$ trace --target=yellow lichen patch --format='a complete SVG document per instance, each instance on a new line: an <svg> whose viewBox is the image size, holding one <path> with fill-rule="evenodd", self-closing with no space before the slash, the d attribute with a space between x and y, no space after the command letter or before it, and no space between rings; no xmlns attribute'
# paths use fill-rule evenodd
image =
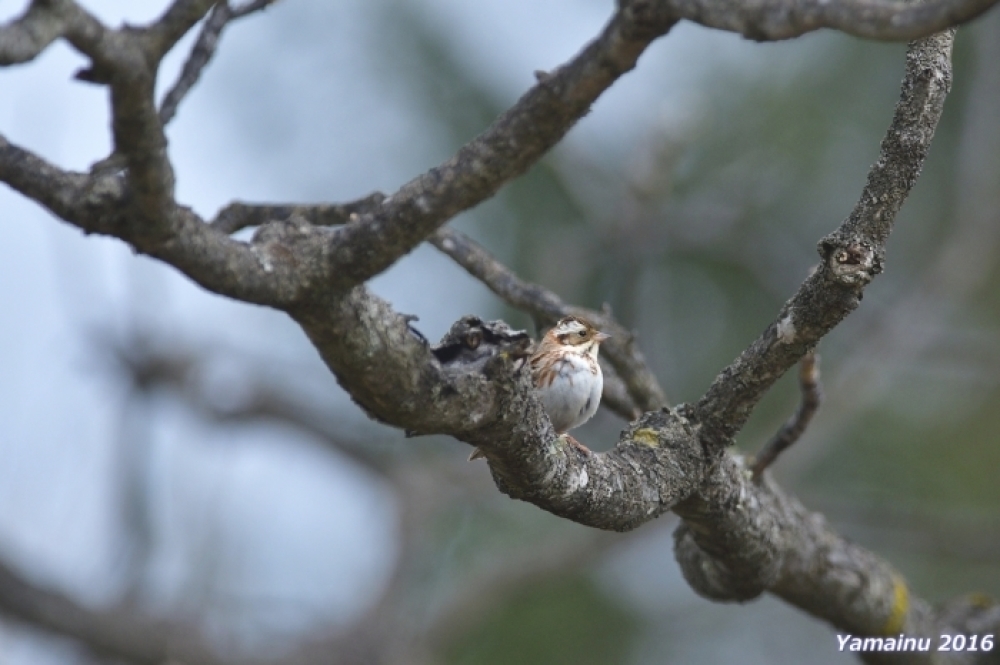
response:
<svg viewBox="0 0 1000 665"><path fill-rule="evenodd" d="M638 443L651 447L657 447L659 444L659 438L656 430L649 428L642 428L635 431L632 436L632 440Z"/></svg>
<svg viewBox="0 0 1000 665"><path fill-rule="evenodd" d="M980 592L975 592L968 595L968 600L970 605L978 609L988 609L994 606L997 601L987 594Z"/></svg>
<svg viewBox="0 0 1000 665"><path fill-rule="evenodd" d="M886 635L893 635L901 631L904 627L909 608L909 602L908 589L904 579L897 575L893 575L893 605L889 616L881 632Z"/></svg>

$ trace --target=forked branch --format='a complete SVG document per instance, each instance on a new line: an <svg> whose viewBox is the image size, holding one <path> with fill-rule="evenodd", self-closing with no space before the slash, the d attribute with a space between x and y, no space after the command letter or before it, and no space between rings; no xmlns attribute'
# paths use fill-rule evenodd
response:
<svg viewBox="0 0 1000 665"><path fill-rule="evenodd" d="M287 311L301 326L341 384L373 418L415 433L445 433L490 452L491 471L500 490L560 516L606 530L630 530L672 509L685 520L677 535L677 557L693 589L719 600L748 600L768 590L843 629L868 635L899 631L928 635L953 626L955 614L935 613L909 594L904 581L886 562L841 538L766 478L754 484L744 462L727 449L762 395L858 305L865 287L883 268L885 243L897 214L919 174L950 86L952 31L911 43L899 105L858 205L840 227L820 242L821 262L760 337L717 377L697 404L666 409L662 393L635 349L622 348L615 365L634 403L645 410L608 453L579 457L559 442L515 356L501 348L473 364L441 362L403 316L363 285L436 232L454 215L481 202L531 166L565 134L609 86L632 67L648 45L683 17L761 38L783 38L828 25L889 38L918 34L976 15L996 0L936 0L918 5L881 0L769 0L752 4L694 0L624 0L599 36L568 63L545 76L493 124L444 163L407 183L397 193L323 210L329 219L348 219L338 227L319 227L294 211L234 206L210 225L174 200L173 174L152 89L161 57L213 6L208 0L177 0L154 24L139 30L109 30L70 0L38 0L19 18L0 29L0 63L26 62L61 36L93 61L82 78L111 86L114 149L125 157L125 174L71 173L0 137L0 179L85 231L113 235L166 262L213 292ZM505 299L550 318L572 310L550 293L520 281L466 239L445 231L436 236L439 246ZM256 221L260 226L249 244L227 235Z"/></svg>

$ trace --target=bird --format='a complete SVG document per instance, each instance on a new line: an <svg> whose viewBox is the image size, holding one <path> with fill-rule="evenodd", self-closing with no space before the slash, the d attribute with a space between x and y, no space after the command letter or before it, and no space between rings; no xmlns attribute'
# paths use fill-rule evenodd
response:
<svg viewBox="0 0 1000 665"><path fill-rule="evenodd" d="M576 316L568 316L559 320L544 336L528 361L535 390L557 434L589 456L590 451L566 432L585 423L597 412L603 389L603 376L598 360L600 344L610 337L584 318ZM485 456L477 447L470 457L470 461Z"/></svg>

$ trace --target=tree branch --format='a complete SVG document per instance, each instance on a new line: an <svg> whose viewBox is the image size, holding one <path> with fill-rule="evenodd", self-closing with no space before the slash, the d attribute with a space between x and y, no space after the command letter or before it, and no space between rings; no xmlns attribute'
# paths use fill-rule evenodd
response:
<svg viewBox="0 0 1000 665"><path fill-rule="evenodd" d="M713 446L725 447L744 424L753 407L772 385L860 303L864 288L883 268L886 241L896 216L920 172L950 87L952 76L950 58L953 30L910 44L901 94L890 128L882 142L879 159L869 172L868 180L857 205L838 229L820 241L819 248L822 261L761 336L718 376L694 409L704 427L702 438Z"/></svg>
<svg viewBox="0 0 1000 665"><path fill-rule="evenodd" d="M331 276L333 286L343 289L360 284L381 272L418 245L451 217L489 198L507 181L523 173L564 136L608 87L635 66L637 59L651 42L668 31L675 22L667 12L643 5L637 8L627 7L615 13L600 35L569 62L551 73L538 76L540 81L505 112L484 132L460 149L451 159L409 182L383 202L379 210L371 215L362 215L358 222L339 228L330 246L330 260L337 273Z"/></svg>
<svg viewBox="0 0 1000 665"><path fill-rule="evenodd" d="M58 38L65 37L75 48L103 64L123 56L119 51L121 44L116 32L109 30L91 14L71 0L33 0L27 11L7 25L0 27L0 66L22 63L33 59Z"/></svg>
<svg viewBox="0 0 1000 665"><path fill-rule="evenodd" d="M372 196L357 202L357 207L346 212L353 223L338 229L322 252L329 268L316 281L338 289L353 287L376 275L424 241L428 235L459 212L472 207L493 195L506 182L524 172L561 138L617 78L633 68L638 57L653 40L668 31L674 22L661 12L624 10L616 13L600 35L577 56L551 74L540 75L539 82L479 136L461 148L451 159L409 182L391 196L378 201ZM300 212L309 218L323 217L322 223L341 222L343 209L310 210L233 204L221 212L213 224L226 233L261 223L276 214L283 219L287 213Z"/></svg>
<svg viewBox="0 0 1000 665"><path fill-rule="evenodd" d="M675 534L675 553L686 579L697 592L716 601L745 601L766 589L795 606L852 635L896 637L900 634L937 638L942 633L984 634L1000 630L1000 605L976 596L959 597L949 603L963 610L932 609L927 602L912 595L903 577L881 558L833 532L820 514L812 513L782 491L765 475L759 484L753 482L741 458L725 456L708 479L702 492L675 510L686 522ZM941 653L915 652L868 654L870 662L916 665L945 662ZM977 654L953 654L955 662L988 664L994 662L995 653L982 652Z"/></svg>
<svg viewBox="0 0 1000 665"><path fill-rule="evenodd" d="M209 265L244 263L239 250L204 231L191 228L201 221L173 202L173 174L165 152L166 143L152 97L153 65L158 63L164 48L211 3L190 1L175 3L155 25L144 32L101 30L85 39L70 40L96 62L83 76L89 80L111 83L115 147L126 157L125 192L112 176L96 171L88 188L76 187L76 200L56 214L86 230L113 235L129 242L140 251L167 261L207 288L220 294L285 309L309 292L340 290L359 284L385 269L455 214L488 198L505 182L523 172L564 135L606 88L633 66L645 47L674 23L661 13L626 10L616 13L600 37L568 63L534 87L488 129L442 165L411 181L369 214L360 215L356 222L327 233L290 223L270 224L259 230L253 247L266 273L281 272L277 288L245 290L243 277L252 282L259 269L215 275ZM214 254L178 256L176 244L188 244L184 234L200 235L202 251L211 244ZM102 205L98 210L87 195L101 189ZM64 0L60 7L69 13L81 11L71 2ZM76 177L62 172L63 179Z"/></svg>
<svg viewBox="0 0 1000 665"><path fill-rule="evenodd" d="M386 197L381 192L374 192L363 198L343 204L321 204L311 205L289 204L276 204L264 205L233 202L220 211L210 224L214 228L228 235L246 228L262 226L273 221L300 217L315 226L337 226L359 219L361 215L373 213Z"/></svg>
<svg viewBox="0 0 1000 665"><path fill-rule="evenodd" d="M54 41L65 34L67 21L53 3L34 0L23 15L0 27L0 66L30 62Z"/></svg>
<svg viewBox="0 0 1000 665"><path fill-rule="evenodd" d="M227 661L218 656L202 639L199 632L194 626L142 617L132 608L97 610L86 608L62 594L40 588L0 561L0 613L76 639L98 654L120 658L133 663L156 665L174 660L195 665L224 665Z"/></svg>
<svg viewBox="0 0 1000 665"><path fill-rule="evenodd" d="M730 0L632 0L636 3L650 1L667 6L677 19L685 19L709 27L735 32L754 40L769 41L793 38L822 28L830 28L860 37L889 41L906 41L924 37L974 19L996 4L997 0L935 0L917 3L895 0L766 0L750 3Z"/></svg>
<svg viewBox="0 0 1000 665"><path fill-rule="evenodd" d="M800 362L799 379L801 398L799 406L794 414L755 457L751 469L754 480L758 479L783 451L795 443L802 435L819 407L822 396L819 381L819 356L814 351L805 355Z"/></svg>
<svg viewBox="0 0 1000 665"><path fill-rule="evenodd" d="M439 362L422 338L412 332L408 320L362 286L341 297L291 310L341 384L370 415L384 422L417 433L446 433L484 450L499 488L513 497L528 500L558 515L604 529L628 530L663 513L681 498L693 492L702 474L702 450L685 416L671 412L651 412L632 424L612 452L583 457L557 437L532 389L529 373L515 355L502 347L468 364Z"/></svg>
<svg viewBox="0 0 1000 665"><path fill-rule="evenodd" d="M451 217L488 199L507 181L523 173L564 136L611 84L634 67L639 56L652 41L664 34L675 24L668 14L646 6L621 10L614 15L598 37L567 63L551 73L538 75L539 81L485 131L463 147L452 158L409 182L373 209L360 211L355 222L337 229L324 253L329 269L320 281L340 290L364 283L420 244ZM216 220L221 228L236 229L254 224L242 215L263 214L263 210L230 206Z"/></svg>
<svg viewBox="0 0 1000 665"><path fill-rule="evenodd" d="M959 604L959 610L938 614L910 595L901 577L883 560L838 536L769 481L754 485L743 462L725 450L763 394L859 304L865 286L882 270L886 240L898 211L919 174L951 82L951 31L910 44L900 103L857 207L836 231L819 242L822 261L763 334L718 376L696 405L656 410L666 402L648 386L628 386L632 398L653 408L632 423L609 453L583 455L557 437L535 395L522 359L501 343L470 361L443 362L390 305L362 285L424 240L454 215L488 198L506 181L524 172L568 131L605 89L633 66L645 47L682 17L712 25L716 6L732 13L720 26L759 38L782 38L852 19L852 30L893 38L938 27L936 21L965 19L982 11L995 0L942 0L920 5L854 0L712 4L683 0L625 0L599 37L567 64L545 76L484 133L461 148L452 159L411 181L390 197L347 213L349 223L334 229L317 227L296 215L260 226L251 243L234 241L221 231L243 227L251 209L232 209L229 220L211 227L173 201L173 178L151 86L160 57L211 7L207 0L179 0L147 31L108 31L68 0L50 0L62 25L34 7L7 28L19 41L2 55L12 62L33 58L58 32L95 62L84 78L111 84L115 146L127 159L125 177L66 173L0 138L0 178L84 230L114 235L163 260L215 292L284 309L297 320L348 393L374 418L415 433L448 433L484 451L499 489L560 516L602 529L629 530L674 508L685 521L677 536L677 558L694 589L719 600L748 600L768 590L841 628L862 634L933 634L962 618L966 626L996 625L995 612ZM511 298L529 287L470 259L469 264ZM524 303L543 311L563 305L538 291ZM627 383L640 374L618 370Z"/></svg>
<svg viewBox="0 0 1000 665"><path fill-rule="evenodd" d="M150 242L148 235L135 235L124 178L111 175L89 176L60 169L24 149L12 144L0 134L0 180L87 233L96 233L129 239L137 250L153 256L174 267L208 290L247 302L271 306L280 309L300 298L314 274L316 259L311 263L298 257L308 257L322 247L324 230L292 222L271 225L252 244L237 241L209 226L188 208L175 207L169 217L173 238L167 242Z"/></svg>
<svg viewBox="0 0 1000 665"><path fill-rule="evenodd" d="M140 33L147 44L153 60L158 63L175 44L216 4L216 0L175 0L171 6L152 24ZM220 4L228 5L225 1Z"/></svg>
<svg viewBox="0 0 1000 665"><path fill-rule="evenodd" d="M164 97L160 107L159 114L161 125L165 126L172 120L181 101L197 82L202 72L215 53L222 31L231 21L263 9L273 4L276 0L254 0L236 8L231 8L228 1L216 3L204 25L182 69L181 75Z"/></svg>
<svg viewBox="0 0 1000 665"><path fill-rule="evenodd" d="M635 341L634 334L622 326L606 311L599 312L566 305L556 294L537 285L524 282L470 238L449 228L441 228L429 241L489 288L511 306L527 312L537 321L550 324L567 315L578 315L592 321L602 330L609 333L612 337L602 344L603 357L611 364L615 372L624 383L629 396L641 411L657 410L668 405L666 397Z"/></svg>

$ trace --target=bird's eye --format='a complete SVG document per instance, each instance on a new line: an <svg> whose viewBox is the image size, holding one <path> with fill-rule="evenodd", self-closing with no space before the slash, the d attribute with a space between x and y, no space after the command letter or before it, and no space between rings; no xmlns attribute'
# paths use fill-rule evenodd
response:
<svg viewBox="0 0 1000 665"><path fill-rule="evenodd" d="M585 331L582 330L578 332L578 336L581 337L581 338L586 336L586 331Z"/></svg>

